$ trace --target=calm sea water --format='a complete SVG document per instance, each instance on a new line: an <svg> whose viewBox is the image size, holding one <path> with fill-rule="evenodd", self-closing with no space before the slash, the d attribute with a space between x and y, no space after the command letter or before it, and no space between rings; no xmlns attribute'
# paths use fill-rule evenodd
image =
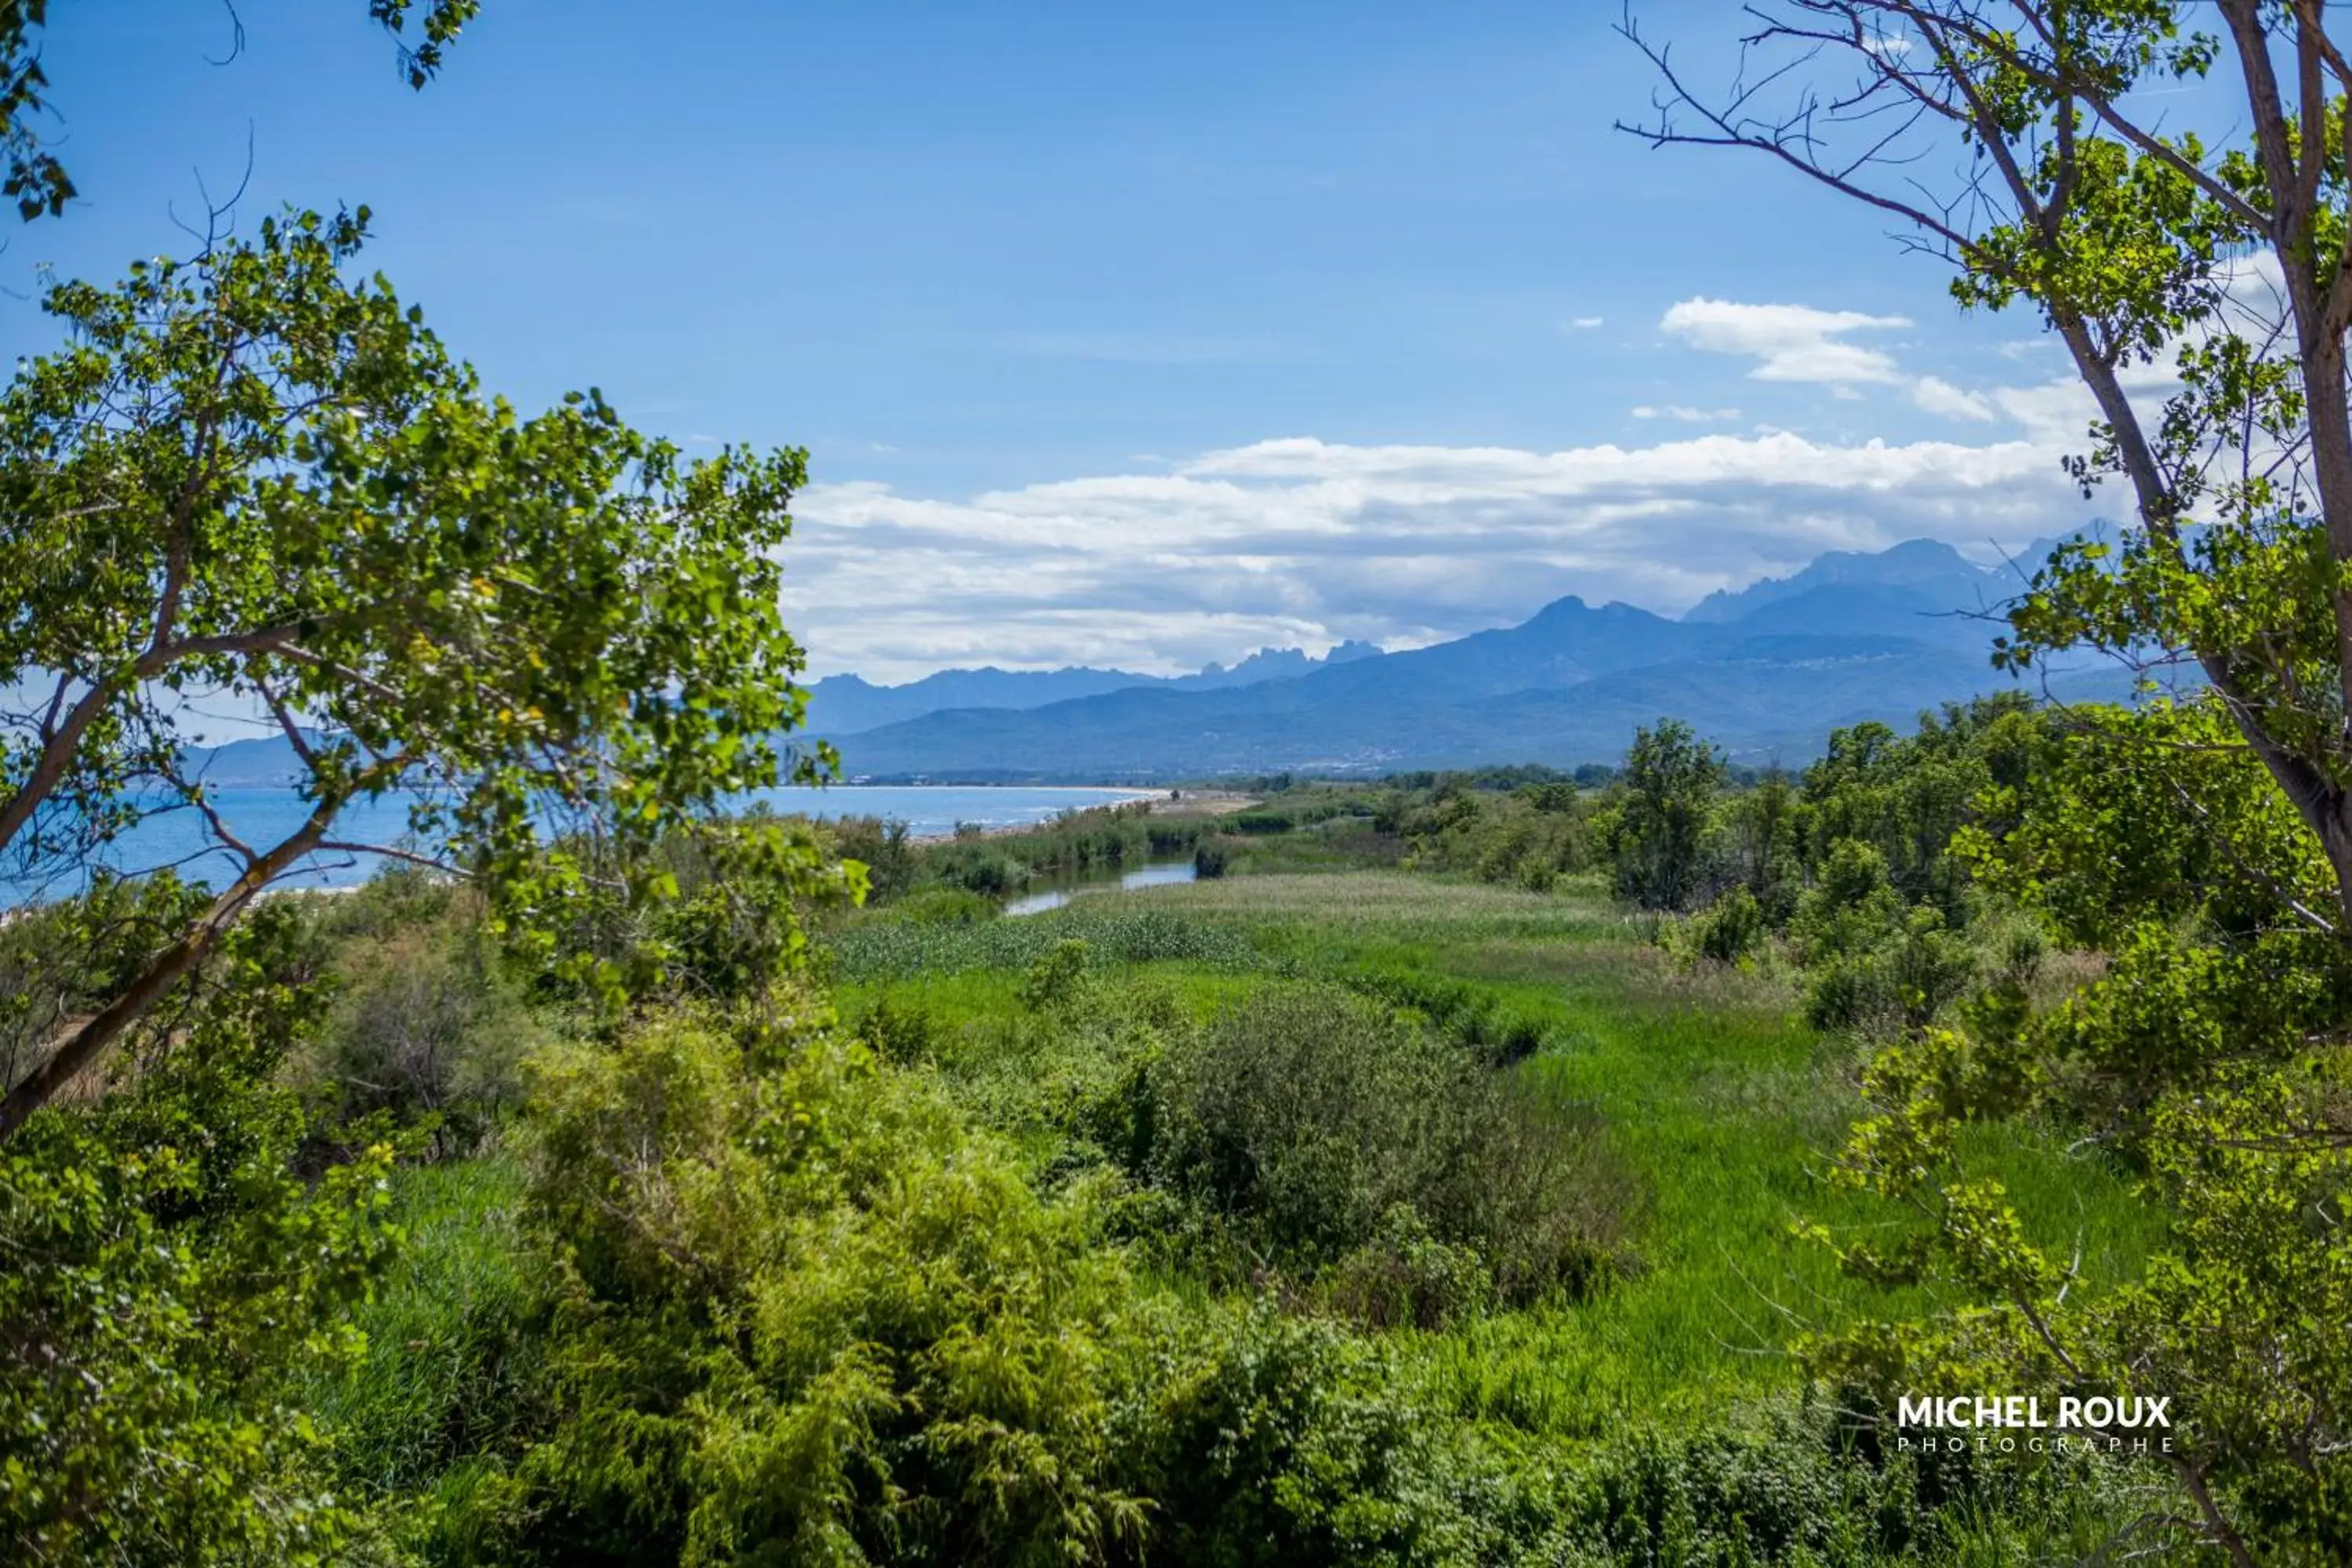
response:
<svg viewBox="0 0 2352 1568"><path fill-rule="evenodd" d="M745 796L782 813L821 818L872 816L905 822L917 835L949 834L961 822L997 829L1042 823L1066 810L1142 797L1139 792L1117 789L942 786L835 785L824 788L785 787ZM207 851L205 824L196 813L181 811L151 818L112 846L106 859L118 869L133 874L175 865L183 876L219 882L235 874L236 864L225 851ZM308 807L290 788L256 786L217 790L215 806L232 831L256 847L278 841L300 826ZM346 807L334 830L335 837L397 844L405 827L408 802L401 796ZM280 885L331 889L363 883L384 862L379 856L318 855ZM0 877L0 904L63 896L79 889L79 881L58 880L37 888Z"/></svg>

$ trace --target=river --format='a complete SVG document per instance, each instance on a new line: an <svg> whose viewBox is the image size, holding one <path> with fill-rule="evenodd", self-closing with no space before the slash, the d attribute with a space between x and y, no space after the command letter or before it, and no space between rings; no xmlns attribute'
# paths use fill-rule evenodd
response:
<svg viewBox="0 0 2352 1568"><path fill-rule="evenodd" d="M1007 902L1002 913L1009 917L1033 915L1067 905L1073 899L1091 893L1185 883L1197 879L1195 862L1191 859L1147 865L1123 873L1105 873L1057 881L1055 885L1035 890Z"/></svg>

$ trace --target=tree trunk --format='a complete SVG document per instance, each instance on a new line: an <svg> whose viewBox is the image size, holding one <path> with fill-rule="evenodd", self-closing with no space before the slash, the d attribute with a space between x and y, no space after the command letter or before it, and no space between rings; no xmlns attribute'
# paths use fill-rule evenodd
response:
<svg viewBox="0 0 2352 1568"><path fill-rule="evenodd" d="M253 898L323 838L340 803L321 801L299 830L253 861L235 883L222 892L182 939L156 957L142 974L113 1002L58 1044L40 1066L0 1100L0 1140L5 1140L96 1060L108 1046L180 982L203 963Z"/></svg>

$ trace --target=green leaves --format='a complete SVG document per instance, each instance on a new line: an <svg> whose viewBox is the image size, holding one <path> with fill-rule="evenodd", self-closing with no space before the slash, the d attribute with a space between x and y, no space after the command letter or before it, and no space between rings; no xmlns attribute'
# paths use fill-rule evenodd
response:
<svg viewBox="0 0 2352 1568"><path fill-rule="evenodd" d="M333 1562L354 1515L328 1485L320 1436L294 1407L289 1375L339 1366L361 1347L345 1314L381 1271L395 1238L382 1217L392 1149L376 1145L310 1183L289 1169L305 1125L290 1094L268 1082L287 1050L318 1015L320 998L292 951L293 922L272 919L242 931L226 953L227 984L182 1013L176 1049L79 1116L44 1118L0 1155L0 1337L1 1540L11 1555L33 1561Z"/></svg>
<svg viewBox="0 0 2352 1568"><path fill-rule="evenodd" d="M401 792L410 800L408 852L478 879L509 932L543 931L592 886L621 889L631 908L667 898L673 884L631 874L671 828L740 793L829 770L826 748L785 762L773 739L799 721L801 651L780 622L778 563L806 455L730 447L689 464L672 445L635 432L593 390L528 417L482 390L382 280L346 276L367 232L366 211L288 214L190 262L153 261L112 289L61 283L46 300L69 345L25 365L0 402L0 687L31 684L55 700L0 728L0 847L27 868L74 864L158 805L206 811L188 755L193 714L216 705L275 720L317 810L304 831L278 845L238 845L212 825L247 869L190 937L194 963L266 882L313 847L338 846L336 815L349 801ZM782 881L779 909L818 875L815 857L766 851L758 866ZM782 935L763 950L781 963L797 950Z"/></svg>

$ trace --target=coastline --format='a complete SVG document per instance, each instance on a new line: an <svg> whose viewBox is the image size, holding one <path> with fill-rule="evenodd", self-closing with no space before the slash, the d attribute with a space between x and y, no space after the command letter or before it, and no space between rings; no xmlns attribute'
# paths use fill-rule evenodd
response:
<svg viewBox="0 0 2352 1568"><path fill-rule="evenodd" d="M1139 805L1150 815L1225 816L1243 810L1260 797L1245 792L1215 789L1173 793L1166 790L1125 792L1124 798L1083 809L1120 809ZM965 837L983 840L1033 832L1051 825L1052 819L1036 822L1000 824L982 826L977 834ZM896 788L955 788L1015 787L1038 791L1066 791L1097 794L1125 786L1068 785L971 786L966 785L892 785ZM924 847L957 842L960 836L951 831L909 835L908 843Z"/></svg>

